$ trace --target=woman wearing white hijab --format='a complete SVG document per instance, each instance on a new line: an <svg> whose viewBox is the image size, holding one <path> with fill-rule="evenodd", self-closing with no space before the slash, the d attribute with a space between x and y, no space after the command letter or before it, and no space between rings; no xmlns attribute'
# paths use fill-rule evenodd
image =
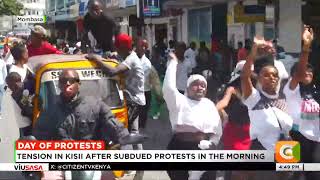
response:
<svg viewBox="0 0 320 180"><path fill-rule="evenodd" d="M164 81L163 90L164 98L167 104L171 123L174 134L168 146L168 150L198 150L213 149L218 143L222 133L221 123L219 114L213 102L205 97L207 90L207 81L202 75L194 75L190 76L187 82L187 88L184 96L179 92L176 86L176 74L178 61L176 56L172 53L170 55L170 61L168 65ZM201 180L206 179L215 179L215 172L211 172L208 174L202 175L205 171L190 171L192 172L184 171L168 171L168 174L171 180L180 179L199 179L202 174Z"/></svg>

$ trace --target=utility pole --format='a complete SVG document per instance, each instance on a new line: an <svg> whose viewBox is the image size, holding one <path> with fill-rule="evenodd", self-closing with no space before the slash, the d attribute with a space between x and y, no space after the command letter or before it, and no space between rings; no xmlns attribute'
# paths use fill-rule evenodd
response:
<svg viewBox="0 0 320 180"><path fill-rule="evenodd" d="M137 18L141 17L140 16L140 0L136 0L136 7L137 13L136 11L137 15Z"/></svg>
<svg viewBox="0 0 320 180"><path fill-rule="evenodd" d="M137 16L138 21L137 24L137 34L138 36L142 36L142 27L144 23L143 14L140 14L141 10L140 12L141 6L141 0L136 0ZM143 5L142 6L143 8Z"/></svg>

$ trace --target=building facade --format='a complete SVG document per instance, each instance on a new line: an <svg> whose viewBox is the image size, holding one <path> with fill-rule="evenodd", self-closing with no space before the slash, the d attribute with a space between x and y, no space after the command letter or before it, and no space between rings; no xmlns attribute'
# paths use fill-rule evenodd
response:
<svg viewBox="0 0 320 180"><path fill-rule="evenodd" d="M110 15L114 17L121 27L121 31L134 36L144 36L148 41L151 48L160 39L166 43L170 40L183 41L188 44L192 41L205 41L210 45L212 35L236 48L238 40L244 42L245 39L252 39L256 35L261 35L269 39L278 39L279 44L284 47L287 52L296 53L300 51L301 47L301 35L304 15L302 15L313 11L303 10L316 0L245 0L241 1L235 0L103 0ZM82 21L87 9L86 5L89 0L47 0L48 25L51 27L53 35L59 38L73 40L80 40L83 29ZM317 21L317 15L309 21Z"/></svg>
<svg viewBox="0 0 320 180"><path fill-rule="evenodd" d="M23 4L24 7L22 11L21 10L21 15L41 16L43 16L45 15L46 4L46 0L20 0L19 2ZM19 35L19 34L23 35L27 35L30 34L30 28L34 26L34 24L32 23L25 23L14 21L14 26L13 30L15 34Z"/></svg>
<svg viewBox="0 0 320 180"><path fill-rule="evenodd" d="M48 17L48 20L47 25L50 32L51 37L56 40L58 44L64 42L75 42L79 39L80 35L80 32L78 31L77 24L77 20L79 17L79 10L80 4L84 2L83 1L77 0L47 0L47 4L46 9Z"/></svg>
<svg viewBox="0 0 320 180"><path fill-rule="evenodd" d="M1 16L0 19L0 35L4 35L8 32L13 30L13 17L9 16Z"/></svg>
<svg viewBox="0 0 320 180"><path fill-rule="evenodd" d="M34 26L34 23L29 23L17 22L16 17L17 16L2 16L0 19L0 33L3 33L12 32L17 35L30 35L30 28ZM19 2L23 4L24 8L20 12L22 16L43 16L45 15L46 5L46 0L20 0Z"/></svg>

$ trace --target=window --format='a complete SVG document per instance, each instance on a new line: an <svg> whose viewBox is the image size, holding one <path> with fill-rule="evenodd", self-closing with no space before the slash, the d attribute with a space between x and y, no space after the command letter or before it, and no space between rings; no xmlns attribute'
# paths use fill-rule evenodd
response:
<svg viewBox="0 0 320 180"><path fill-rule="evenodd" d="M272 23L267 23L267 21L264 25L264 36L266 40L271 40L275 39L275 31L274 24Z"/></svg>
<svg viewBox="0 0 320 180"><path fill-rule="evenodd" d="M194 41L203 41L208 42L205 44L210 45L211 43L212 21L212 17L211 10L210 8L201 8L203 9L198 9L190 10L188 14L188 28L189 34L188 32L189 38L189 42Z"/></svg>
<svg viewBox="0 0 320 180"><path fill-rule="evenodd" d="M57 0L57 9L61 9L64 8L64 0Z"/></svg>
<svg viewBox="0 0 320 180"><path fill-rule="evenodd" d="M50 11L54 11L55 9L55 0L50 0L49 3L49 9Z"/></svg>
<svg viewBox="0 0 320 180"><path fill-rule="evenodd" d="M115 108L120 107L123 105L123 101L120 95L118 85L116 81L111 79L100 79L98 80L82 80L81 82L80 91L80 95L83 96L93 96L99 98L100 98L108 105L112 108ZM61 94L60 93L60 89L58 87L58 80L50 80L52 81L48 81L41 83L40 92L41 105L41 109L45 110L52 107L49 106L53 104L57 101L57 95ZM94 93L91 92L96 92Z"/></svg>

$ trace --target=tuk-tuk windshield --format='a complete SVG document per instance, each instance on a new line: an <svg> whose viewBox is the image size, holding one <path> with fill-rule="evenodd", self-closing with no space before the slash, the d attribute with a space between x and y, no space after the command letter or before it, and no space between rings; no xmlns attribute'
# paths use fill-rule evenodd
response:
<svg viewBox="0 0 320 180"><path fill-rule="evenodd" d="M80 77L81 82L80 89L80 96L93 96L98 98L102 98L103 101L112 108L117 108L123 106L123 98L122 91L120 91L116 80L106 77L102 77L99 70L85 70L90 73L91 71L90 76L83 76L83 70L78 70ZM60 92L58 80L58 76L61 71L50 71L44 73L41 80L40 91L41 109L46 110L50 104L55 104L56 99Z"/></svg>

